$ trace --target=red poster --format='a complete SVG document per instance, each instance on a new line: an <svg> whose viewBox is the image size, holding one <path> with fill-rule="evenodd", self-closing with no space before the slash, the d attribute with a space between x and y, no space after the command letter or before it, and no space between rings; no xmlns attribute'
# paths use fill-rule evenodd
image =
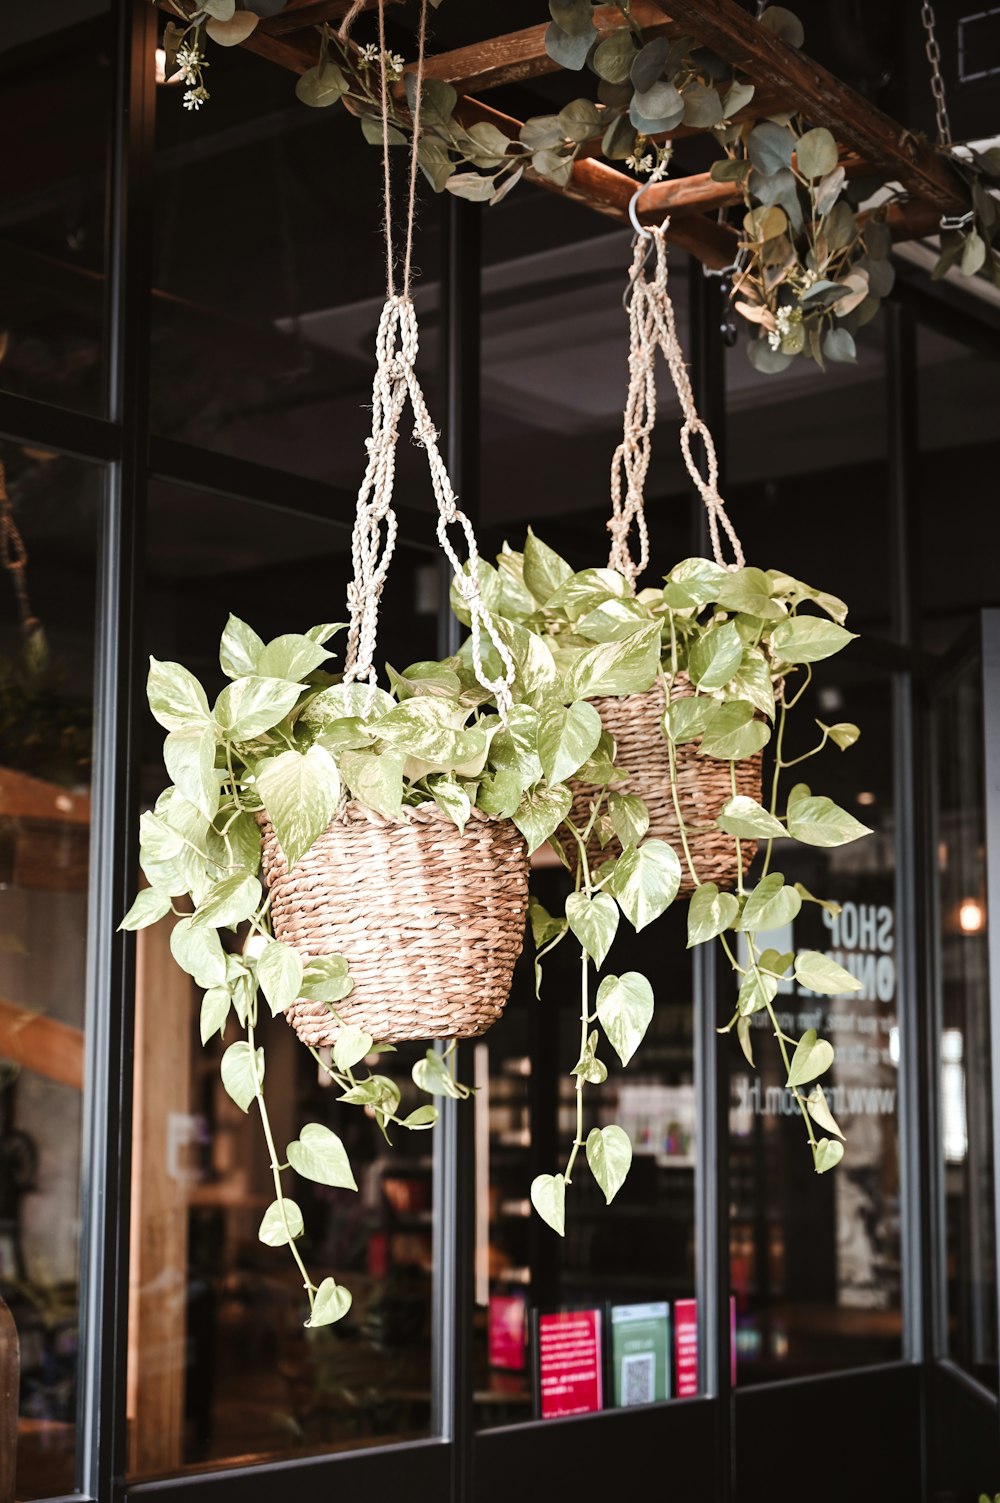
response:
<svg viewBox="0 0 1000 1503"><path fill-rule="evenodd" d="M602 1409L601 1330L601 1313L597 1310L585 1310L539 1316L539 1379L542 1419L597 1412Z"/></svg>
<svg viewBox="0 0 1000 1503"><path fill-rule="evenodd" d="M490 1295L488 1310L488 1349L490 1367L518 1371L523 1370L525 1365L525 1299L521 1294L511 1295Z"/></svg>
<svg viewBox="0 0 1000 1503"><path fill-rule="evenodd" d="M676 1363L676 1392L678 1397L694 1395L699 1392L698 1373L698 1339L697 1302L693 1299L683 1299L674 1302L674 1320Z"/></svg>
<svg viewBox="0 0 1000 1503"><path fill-rule="evenodd" d="M676 1390L678 1397L694 1395L699 1392L698 1365L698 1333L697 1302L693 1299L675 1301L674 1309L675 1348L677 1385ZM736 1387L736 1306L735 1297L730 1297L730 1378L732 1387Z"/></svg>

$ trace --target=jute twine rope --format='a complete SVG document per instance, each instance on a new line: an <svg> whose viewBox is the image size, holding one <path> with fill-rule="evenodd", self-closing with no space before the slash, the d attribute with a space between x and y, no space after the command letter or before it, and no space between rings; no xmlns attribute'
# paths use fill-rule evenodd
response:
<svg viewBox="0 0 1000 1503"><path fill-rule="evenodd" d="M334 1043L342 1026L354 1024L381 1041L479 1036L500 1015L509 991L513 968L523 943L527 902L527 844L510 819L493 819L473 808L463 834L435 805L408 808L401 818L388 818L355 800L346 803L290 872L268 814L260 813L263 874L268 885L275 936L306 958L342 953L348 960L354 990L335 1006L298 998L285 1013L300 1038L314 1046ZM419 333L410 291L427 0L422 3L405 246L398 287L390 201L389 114L383 3L378 6L381 56L387 295L378 326L368 462L359 494L352 543L354 575L348 594L351 622L344 682L369 682L368 714L376 689L375 651L379 602L397 538L397 523L392 504L399 423L408 400L413 411L415 440L426 450L438 511L437 534L470 613L472 656L479 681L493 694L502 716L510 706L514 663L479 595L477 543L469 520L458 507L415 370ZM482 659L484 632L504 665L496 680L488 676ZM465 574L447 533L456 524L465 536L469 569ZM344 18L347 29L359 4Z"/></svg>
<svg viewBox="0 0 1000 1503"><path fill-rule="evenodd" d="M651 438L656 420L655 356L658 348L665 360L684 414L679 441L686 468L706 507L714 559L720 566L735 570L744 567L745 556L718 489L719 464L711 432L698 413L677 331L674 309L668 288L667 220L658 228L643 231L636 237L627 303L630 337L628 393L624 413L623 437L614 454L611 470L612 517L607 524L612 540L608 566L622 574L633 588L648 562L648 534L644 512L644 492L651 456ZM705 452L706 472L703 476L691 449L693 436L699 435ZM639 558L633 559L629 539L633 526L639 538ZM729 564L724 557L721 534L725 532L734 558ZM656 251L653 278L648 279L646 268L651 251Z"/></svg>
<svg viewBox="0 0 1000 1503"><path fill-rule="evenodd" d="M344 682L367 681L371 686L369 706L373 703L377 676L374 665L379 603L397 538L397 521L392 505L399 424L408 399L414 416L413 438L426 452L438 512L437 537L453 571L470 616L471 650L477 681L492 694L503 719L509 710L515 663L480 595L478 549L472 524L457 503L415 368L419 342L416 314L411 296L412 256L428 0L421 1L405 239L401 284L398 292L391 200L389 92L386 65L384 0L378 0L387 295L378 326L372 400L372 435L366 442L368 462L358 496L352 547L354 578L348 589L350 620ZM496 651L502 666L499 676L491 679L483 661L483 634ZM464 569L447 532L456 525L464 535L468 567Z"/></svg>

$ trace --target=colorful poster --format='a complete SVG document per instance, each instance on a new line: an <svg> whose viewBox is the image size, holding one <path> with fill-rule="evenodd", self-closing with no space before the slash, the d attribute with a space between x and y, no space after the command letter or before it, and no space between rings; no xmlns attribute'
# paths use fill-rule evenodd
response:
<svg viewBox="0 0 1000 1503"><path fill-rule="evenodd" d="M675 1349L678 1397L696 1395L699 1391L698 1364L698 1329L697 1302L693 1299L674 1301ZM736 1297L730 1297L730 1376L731 1386L736 1387Z"/></svg>
<svg viewBox="0 0 1000 1503"><path fill-rule="evenodd" d="M603 1402L601 1360L601 1315L599 1310L582 1310L538 1316L539 1409L542 1419L590 1413L601 1410Z"/></svg>
<svg viewBox="0 0 1000 1503"><path fill-rule="evenodd" d="M667 1301L641 1304L611 1306L610 1311L610 1331L614 1400L615 1406L626 1407L664 1401L670 1397L670 1313Z"/></svg>
<svg viewBox="0 0 1000 1503"><path fill-rule="evenodd" d="M525 1366L526 1320L526 1303L523 1294L508 1295L490 1295L488 1309L488 1342L489 1364L494 1368L521 1372Z"/></svg>

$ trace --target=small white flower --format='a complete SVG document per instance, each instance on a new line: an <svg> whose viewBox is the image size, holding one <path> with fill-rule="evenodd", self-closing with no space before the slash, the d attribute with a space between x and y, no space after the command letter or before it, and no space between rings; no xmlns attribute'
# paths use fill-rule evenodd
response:
<svg viewBox="0 0 1000 1503"><path fill-rule="evenodd" d="M652 155L647 153L641 156L637 156L633 153L626 158L626 166L635 172L642 174L647 174L653 170L654 163Z"/></svg>
<svg viewBox="0 0 1000 1503"><path fill-rule="evenodd" d="M176 64L181 80L187 85L197 85L201 70L210 65L196 48L186 43L178 51L176 57Z"/></svg>
<svg viewBox="0 0 1000 1503"><path fill-rule="evenodd" d="M405 64L405 60L401 55L389 52L385 57L387 77L392 81L395 81L402 77Z"/></svg>
<svg viewBox="0 0 1000 1503"><path fill-rule="evenodd" d="M379 50L375 43L369 43L362 48L360 54L360 62L364 65L370 65L376 63L379 57Z"/></svg>
<svg viewBox="0 0 1000 1503"><path fill-rule="evenodd" d="M184 109L196 111L209 99L209 92L202 86L186 90L183 99Z"/></svg>
<svg viewBox="0 0 1000 1503"><path fill-rule="evenodd" d="M769 345L772 350L779 350L782 336L779 331L776 329L767 333L767 340Z"/></svg>

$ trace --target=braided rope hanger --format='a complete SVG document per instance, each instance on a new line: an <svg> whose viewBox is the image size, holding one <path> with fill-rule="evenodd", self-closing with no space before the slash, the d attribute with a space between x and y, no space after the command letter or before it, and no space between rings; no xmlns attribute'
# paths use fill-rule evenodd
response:
<svg viewBox="0 0 1000 1503"><path fill-rule="evenodd" d="M718 489L719 465L712 434L698 413L677 330L675 314L668 287L667 221L652 230L637 228L627 301L630 335L628 392L624 412L623 437L613 456L611 470L612 515L607 525L612 539L608 565L624 576L634 592L636 580L648 564L648 533L644 510L644 490L649 468L657 408L655 358L658 348L664 357L683 412L680 445L686 468L705 505L714 559L720 566L734 571L745 566L744 552ZM703 476L692 452L692 436L700 436L705 452L706 472ZM639 542L639 558L633 559L629 537L634 526ZM722 547L722 532L728 540L735 561L727 564ZM651 251L655 251L655 268L651 281L645 268Z"/></svg>
<svg viewBox="0 0 1000 1503"><path fill-rule="evenodd" d="M366 716L374 702L377 674L374 664L379 603L397 538L397 518L392 508L399 423L408 399L413 413L413 439L426 452L438 513L437 538L453 570L456 583L469 611L473 665L479 683L493 695L502 718L509 712L515 664L481 597L478 572L479 554L472 523L458 506L415 368L419 342L417 319L411 295L412 258L428 0L421 3L409 173L406 229L401 288L396 291L396 256L393 236L384 0L378 6L387 292L376 336L376 365L372 395L372 434L366 441L368 463L359 491L352 540L353 579L346 592L351 616L343 682L366 681L370 686ZM484 632L501 660L502 672L491 679L482 660ZM465 538L468 567L465 571L447 533L451 526L458 526Z"/></svg>

